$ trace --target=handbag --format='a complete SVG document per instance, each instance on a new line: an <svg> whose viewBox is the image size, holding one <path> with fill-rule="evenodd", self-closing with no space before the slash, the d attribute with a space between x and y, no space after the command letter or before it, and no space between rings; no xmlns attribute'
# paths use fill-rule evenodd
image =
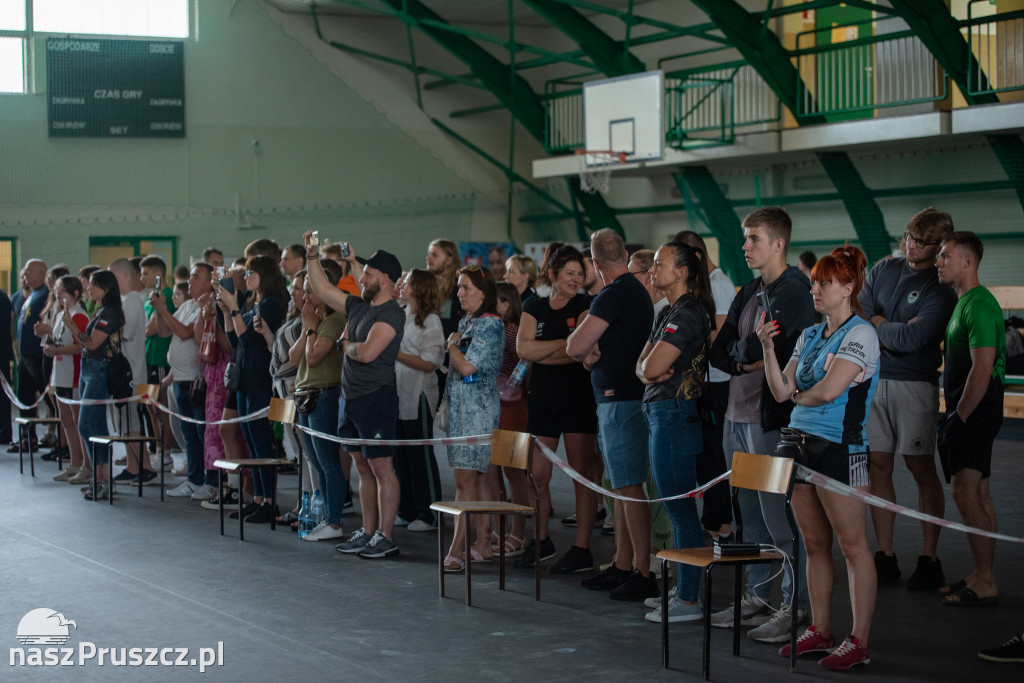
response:
<svg viewBox="0 0 1024 683"><path fill-rule="evenodd" d="M198 356L200 361L205 364L217 364L220 352L216 339L216 329L217 323L215 318L210 318L205 322L199 346Z"/></svg>
<svg viewBox="0 0 1024 683"><path fill-rule="evenodd" d="M189 398L193 404L205 404L208 387L204 376L200 373L192 382L189 389Z"/></svg>
<svg viewBox="0 0 1024 683"><path fill-rule="evenodd" d="M108 391L113 399L125 399L131 396L133 392L133 377L130 363L121 351L121 336L123 332L123 326L117 333L117 347L115 351L108 338L108 354L107 381Z"/></svg>
<svg viewBox="0 0 1024 683"><path fill-rule="evenodd" d="M224 386L229 391L238 391L240 380L240 371L237 363L232 361L226 364L224 375Z"/></svg>
<svg viewBox="0 0 1024 683"><path fill-rule="evenodd" d="M306 415L311 414L315 409L317 405L319 396L323 390L319 388L307 389L297 390L294 395L294 401L297 412Z"/></svg>
<svg viewBox="0 0 1024 683"><path fill-rule="evenodd" d="M445 390L442 394L439 402L435 419L437 427L448 435L450 424L450 405L447 399L447 384Z"/></svg>

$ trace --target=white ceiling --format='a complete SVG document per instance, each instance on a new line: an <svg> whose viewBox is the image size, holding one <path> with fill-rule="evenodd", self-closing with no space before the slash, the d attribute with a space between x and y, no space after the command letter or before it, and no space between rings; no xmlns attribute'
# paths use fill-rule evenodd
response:
<svg viewBox="0 0 1024 683"><path fill-rule="evenodd" d="M422 3L449 22L455 24L504 25L508 23L508 0L421 0ZM310 12L310 6L315 4L319 13L347 16L383 16L379 13L357 8L332 0L263 0L269 4L285 12L306 14ZM515 24L521 26L545 26L549 24L525 4L517 1L513 5ZM591 3L623 11L628 9L629 0L589 0ZM576 8L585 16L592 17L597 13L591 11L583 11ZM639 6L651 0L635 0L634 7Z"/></svg>

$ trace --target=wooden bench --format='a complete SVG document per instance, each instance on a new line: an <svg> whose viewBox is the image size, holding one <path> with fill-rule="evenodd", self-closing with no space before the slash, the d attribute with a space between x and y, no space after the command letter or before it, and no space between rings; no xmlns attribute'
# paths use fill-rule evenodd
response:
<svg viewBox="0 0 1024 683"><path fill-rule="evenodd" d="M56 417L19 417L15 419L19 432L19 445L27 446L30 462L30 473L34 478L34 447L32 438L35 434L35 426L40 425L56 424L58 428L57 448L59 452L59 434L61 427L60 419ZM25 474L23 465L25 448L19 447L19 461L20 473ZM58 467L62 471L63 456L57 455Z"/></svg>

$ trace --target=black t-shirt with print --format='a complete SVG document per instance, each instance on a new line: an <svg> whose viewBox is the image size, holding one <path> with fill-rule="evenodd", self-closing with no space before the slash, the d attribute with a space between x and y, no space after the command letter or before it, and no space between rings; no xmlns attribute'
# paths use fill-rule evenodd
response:
<svg viewBox="0 0 1024 683"><path fill-rule="evenodd" d="M591 296L583 294L577 294L563 307L557 310L550 308L550 298L539 298L529 301L524 307L524 312L530 313L537 321L536 341L565 340L575 329L582 314L590 308ZM580 391L591 395L591 389L589 373L580 362L562 365L544 365L536 362L532 368L530 383L530 393L547 393L568 398L579 396Z"/></svg>
<svg viewBox="0 0 1024 683"><path fill-rule="evenodd" d="M707 348L711 331L708 312L694 295L686 294L679 298L674 304L663 309L655 321L649 340L655 347L661 340L680 349L680 354L671 367L674 371L673 375L663 382L646 386L643 402L657 401L675 398L696 399L702 395L707 367Z"/></svg>
<svg viewBox="0 0 1024 683"><path fill-rule="evenodd" d="M95 329L108 335L104 344L92 351L83 348L83 357L88 359L105 360L109 358L113 351L117 351L120 331L126 321L120 309L109 306L100 307L88 324L85 334L90 337Z"/></svg>

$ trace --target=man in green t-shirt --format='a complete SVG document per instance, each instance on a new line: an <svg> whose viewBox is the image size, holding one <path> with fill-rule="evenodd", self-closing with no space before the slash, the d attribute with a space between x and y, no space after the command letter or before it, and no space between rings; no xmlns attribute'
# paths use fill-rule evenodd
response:
<svg viewBox="0 0 1024 683"><path fill-rule="evenodd" d="M983 253L983 243L973 232L959 231L944 239L937 263L940 283L953 285L959 299L946 329L943 386L947 414L940 430L939 443L940 457L948 475L952 475L953 497L966 525L989 531L997 531L997 520L989 488L993 444L1003 420L1003 384L1005 372L1005 330L1001 308L992 294L979 284L978 269ZM996 603L998 595L994 574L994 539L973 534L967 535L975 564L974 570L966 579L941 589L947 605L958 606Z"/></svg>
<svg viewBox="0 0 1024 683"><path fill-rule="evenodd" d="M147 367L147 383L160 385L169 370L167 355L171 341L171 335L161 336L159 332L153 306L149 301L148 292L159 288L166 301L170 314L174 313L175 308L172 302L173 291L167 279L167 268L162 258L153 255L145 257L140 263L141 279L147 294L144 298L144 309L147 321L146 332L145 352ZM170 450L172 437L168 415L161 411L160 418L163 422L163 431L165 451ZM166 392L161 390L160 403L166 405ZM150 407L150 419L156 418L155 408Z"/></svg>

